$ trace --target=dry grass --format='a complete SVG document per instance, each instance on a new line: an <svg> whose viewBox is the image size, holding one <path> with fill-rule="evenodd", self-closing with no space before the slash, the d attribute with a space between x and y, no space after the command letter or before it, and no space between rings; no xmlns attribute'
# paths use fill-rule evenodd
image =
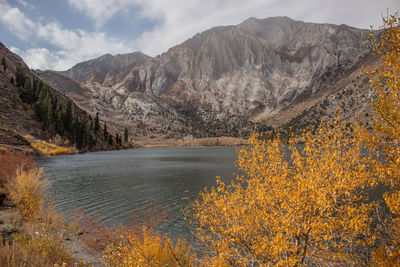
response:
<svg viewBox="0 0 400 267"><path fill-rule="evenodd" d="M17 252L22 254L21 262L16 262L16 266L20 265L25 266L25 261L33 266L46 266L58 263L71 262L71 257L62 243L64 223L63 217L56 212L54 207L50 204L45 202L46 181L43 177L42 169L34 168L28 171L24 171L20 172L15 179L11 180L7 187L11 198L25 222L21 230L14 239L11 245L6 245L0 249L2 252L7 251L10 253ZM9 265L3 266L12 266L14 258L5 258L4 260L10 261ZM10 257L15 255L11 254Z"/></svg>
<svg viewBox="0 0 400 267"><path fill-rule="evenodd" d="M36 139L31 136L27 135L23 137L26 138L30 143L32 147L46 155L57 155L70 154L74 154L78 153L77 149L73 147L64 147L60 146L41 140Z"/></svg>
<svg viewBox="0 0 400 267"><path fill-rule="evenodd" d="M11 240L5 241L0 240L0 266L52 266L55 264L68 264L72 263L72 258L67 249L63 244L64 237L61 231L63 224L56 218L49 214L44 213L42 218L39 220L24 223L16 234L14 234Z"/></svg>
<svg viewBox="0 0 400 267"><path fill-rule="evenodd" d="M187 245L184 240L178 240L175 246L172 241L165 235L156 232L152 227L144 227L140 228L121 228L117 231L118 237L117 242L109 243L105 251L105 257L110 265L111 266L194 266L194 254L191 253L191 247Z"/></svg>
<svg viewBox="0 0 400 267"><path fill-rule="evenodd" d="M238 138L232 137L215 137L211 138L198 138L186 140L179 140L178 142L178 146L232 146L243 145L247 144L247 139Z"/></svg>
<svg viewBox="0 0 400 267"><path fill-rule="evenodd" d="M19 266L52 266L55 264L71 263L71 257L61 241L59 236L53 234L43 233L36 231L32 234L26 233L17 233L11 242L0 240L0 266L16 267Z"/></svg>
<svg viewBox="0 0 400 267"><path fill-rule="evenodd" d="M71 261L71 257L62 243L58 236L46 233L41 233L37 232L32 235L30 234L20 234L13 240L17 245L26 250L32 254L38 254L48 262L52 264L59 263L67 262Z"/></svg>
<svg viewBox="0 0 400 267"><path fill-rule="evenodd" d="M49 266L51 263L46 260L41 254L37 253L30 248L23 247L15 242L11 244L7 242L4 245L2 240L0 240L0 266L15 267L26 267L30 266L35 267Z"/></svg>
<svg viewBox="0 0 400 267"><path fill-rule="evenodd" d="M15 204L17 212L9 212L13 209L1 213L2 229L2 234L7 233L14 233L6 240L0 240L0 266L52 266L56 264L71 263L71 257L63 243L65 228L63 217L56 211L53 205L45 201L46 180L44 179L42 169L39 169L30 157L21 153L13 153L7 152L0 154L0 173L6 189L11 201Z"/></svg>
<svg viewBox="0 0 400 267"><path fill-rule="evenodd" d="M207 138L190 138L182 140L172 139L163 139L155 138L143 140L136 140L137 144L142 147L165 147L188 146L238 146L247 144L247 139L232 137L211 137Z"/></svg>

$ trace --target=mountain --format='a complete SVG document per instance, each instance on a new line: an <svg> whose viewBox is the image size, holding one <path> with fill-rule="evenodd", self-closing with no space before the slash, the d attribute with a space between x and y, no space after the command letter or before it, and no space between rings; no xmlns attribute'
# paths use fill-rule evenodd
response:
<svg viewBox="0 0 400 267"><path fill-rule="evenodd" d="M334 121L337 117L339 108L340 115L343 121L349 126L350 123L358 123L370 129L373 125L374 110L371 105L371 101L375 96L374 90L370 87L368 77L364 70L368 67L377 64L379 61L377 56L368 54L351 68L346 71L337 79L325 84L321 87L320 91L314 94L306 93L300 96L291 104L276 114L269 116L263 120L264 124L276 126L272 134L278 131L285 135L291 132L298 136L304 129L308 128L315 129L319 124L321 120L330 121Z"/></svg>
<svg viewBox="0 0 400 267"><path fill-rule="evenodd" d="M126 125L131 125L136 135L158 134L167 137L182 137L190 135L199 137L229 135L234 137L247 135L256 128L263 132L271 127L283 127L286 123L279 121L279 114L289 114L284 118L291 120L345 86L343 84L352 73L357 72L361 78L363 62L367 62L371 58L369 44L363 40L368 38L369 31L341 25L307 23L284 17L276 17L264 19L251 18L238 25L213 28L196 35L159 56L152 58L137 52L132 54L112 56L106 55L94 60L81 63L64 72L43 72L38 75L73 99L90 113L100 112L108 121L113 122L120 128ZM69 78L76 82L76 86L66 87L63 78Z"/></svg>
<svg viewBox="0 0 400 267"><path fill-rule="evenodd" d="M75 146L81 151L90 151L117 148L109 144L109 132L106 139L103 131L93 132L94 119L85 111L79 108L73 101L50 86L37 77L35 73L31 71L21 58L7 49L4 45L0 43L0 57L2 64L0 67L0 146L15 149L29 151L33 151L30 142L26 136L29 135L36 139L43 140L56 140L58 145L69 146ZM68 86L68 90L72 90L72 86Z"/></svg>
<svg viewBox="0 0 400 267"><path fill-rule="evenodd" d="M113 56L109 54L104 55L99 58L78 64L69 70L64 72L60 72L61 74L79 82L84 83L90 82L94 82L107 85L107 75L118 75L118 73L123 72L125 67L129 66L130 68L142 64L150 58L150 57L140 52L135 52L133 53Z"/></svg>

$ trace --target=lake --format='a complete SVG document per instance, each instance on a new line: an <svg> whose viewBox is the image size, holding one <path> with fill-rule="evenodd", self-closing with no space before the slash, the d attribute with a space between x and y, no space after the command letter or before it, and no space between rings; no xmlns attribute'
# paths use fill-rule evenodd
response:
<svg viewBox="0 0 400 267"><path fill-rule="evenodd" d="M216 176L221 176L223 181L230 181L235 171L235 162L237 158L234 147L169 147L167 148L143 148L139 149L88 153L73 155L41 158L37 159L38 164L44 168L47 177L50 182L49 194L53 199L55 204L66 215L74 209L79 208L89 215L108 225L129 224L133 211L142 211L135 214L144 213L151 217L159 212L159 207L168 211L167 221L160 225L160 230L173 239L180 237L191 238L188 232L188 227L182 218L178 208L187 203L181 199L186 196L193 200L205 186L209 187L216 184Z"/></svg>

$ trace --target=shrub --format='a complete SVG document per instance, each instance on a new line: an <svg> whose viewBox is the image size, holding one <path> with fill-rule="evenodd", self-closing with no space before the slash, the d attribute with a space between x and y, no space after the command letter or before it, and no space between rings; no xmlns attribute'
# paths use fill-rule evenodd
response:
<svg viewBox="0 0 400 267"><path fill-rule="evenodd" d="M13 152L6 150L0 153L0 187L4 192L6 183L13 180L17 176L17 172L26 171L33 168L37 168L37 165L30 156L22 152L18 153Z"/></svg>
<svg viewBox="0 0 400 267"><path fill-rule="evenodd" d="M11 181L10 182L7 187L12 201L16 206L20 212L24 219L29 220L36 219L43 207L44 199L44 192L46 187L46 183L43 179L43 173L42 168L38 169L36 168L28 171L20 171L16 178Z"/></svg>
<svg viewBox="0 0 400 267"><path fill-rule="evenodd" d="M72 154L76 154L77 152L78 151L74 148L69 148L55 145L45 141L36 139L31 136L27 135L25 136L24 136L30 143L32 147L46 155L53 155Z"/></svg>
<svg viewBox="0 0 400 267"><path fill-rule="evenodd" d="M62 264L71 262L71 257L63 244L63 239L64 221L63 216L59 215L52 204L48 202L45 205L45 196L46 182L44 178L42 169L37 166L30 157L22 153L16 154L9 152L0 154L0 162L2 165L1 174L4 180L8 182L6 188L12 201L16 205L18 212L24 220L12 223L10 219L7 220L3 215L2 219L13 224L3 224L3 231L12 232L18 231L12 239L6 241L0 240L0 266L51 266L55 264ZM14 227L17 223L18 227Z"/></svg>
<svg viewBox="0 0 400 267"><path fill-rule="evenodd" d="M134 226L126 227L122 226L118 227L107 227L101 224L93 218L78 209L74 213L75 222L71 225L76 227L76 233L82 233L84 228L85 235L81 240L91 254L103 253L104 258L110 266L194 266L194 255L190 253L191 248L187 246L185 240L180 240L174 245L172 241L164 235L155 231L156 227L163 221L167 213L164 209L159 206L153 206L152 209L157 212L155 216L151 216L139 210L134 211L132 220Z"/></svg>
<svg viewBox="0 0 400 267"><path fill-rule="evenodd" d="M121 228L118 234L118 238L117 242L109 244L106 248L104 257L107 259L112 266L194 266L194 256L191 252L190 246L187 246L185 240L178 240L174 247L172 241L164 235L159 233L155 232L153 228L147 227L143 227L139 229L129 228Z"/></svg>

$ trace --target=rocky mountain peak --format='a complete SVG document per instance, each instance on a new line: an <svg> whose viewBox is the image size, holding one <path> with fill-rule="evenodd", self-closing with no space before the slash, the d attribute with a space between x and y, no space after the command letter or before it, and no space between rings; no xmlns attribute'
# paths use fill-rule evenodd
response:
<svg viewBox="0 0 400 267"><path fill-rule="evenodd" d="M113 72L117 72L128 66L134 66L142 64L151 58L141 52L132 52L134 53L123 54L119 54L114 56L110 54L106 54L95 59L80 63L68 70L63 72L59 72L59 73L72 79L79 82L83 83L88 81L95 82L102 84L104 81L108 73Z"/></svg>
<svg viewBox="0 0 400 267"><path fill-rule="evenodd" d="M207 125L212 121L216 126L229 124L237 130L227 129L226 133L248 129L246 125L277 113L284 109L305 95L315 95L328 85L341 77L371 51L367 42L363 42L369 32L344 25L320 24L309 23L293 20L287 17L275 17L263 19L250 18L238 25L212 28L196 35L155 58L150 58L141 54L132 54L112 56L107 55L101 58L79 64L62 74L77 81L92 98L91 102L85 101L84 105L92 112L107 110L111 116L120 116L131 122L140 121L147 125L167 125L171 127L182 127L190 121L195 121ZM219 129L212 134L222 133Z"/></svg>

